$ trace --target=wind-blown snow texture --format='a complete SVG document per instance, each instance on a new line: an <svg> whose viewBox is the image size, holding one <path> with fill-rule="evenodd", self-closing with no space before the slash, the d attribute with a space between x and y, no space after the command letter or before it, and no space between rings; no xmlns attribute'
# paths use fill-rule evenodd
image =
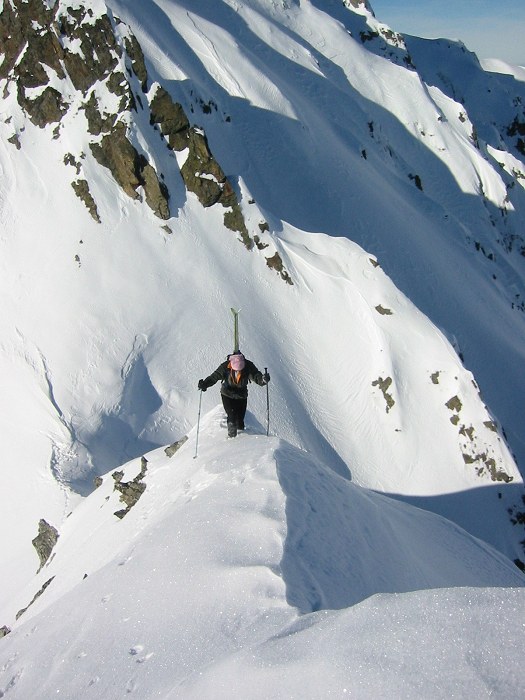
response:
<svg viewBox="0 0 525 700"><path fill-rule="evenodd" d="M229 442L221 425L222 409L216 408L203 419L198 460L194 459L195 431L171 460L161 449L149 454L146 493L122 522L112 514L121 506L111 476L67 519L54 558L32 586L54 577L44 595L25 613L26 624L5 639L3 686L17 697L116 697L135 691L139 697L273 698L341 696L344 691L358 697L422 697L445 697L451 689L461 697L475 690L483 698L493 686L500 697L518 696L521 688L518 640L523 633L523 577L509 561L446 520L356 486L278 438L255 433L262 427L249 415L248 432ZM132 479L140 471L139 459L124 466L124 479ZM17 596L19 604L29 595L28 589ZM447 682L436 684L446 667Z"/></svg>
<svg viewBox="0 0 525 700"><path fill-rule="evenodd" d="M162 223L143 202L128 197L91 154L81 100L68 80L52 75L53 84L73 105L60 124L37 128L18 106L16 90L0 80L0 281L3 303L0 349L2 462L0 623L14 630L0 642L0 697L116 697L135 690L142 697L389 697L518 696L525 691L517 656L523 643L524 578L512 560L524 560L523 499L525 358L523 84L516 69L487 73L460 43L403 38L379 22L365 1L151 0L60 2L62 8L87 6L96 17L109 10L116 33L134 32L145 53L149 91L140 96L129 120L130 139L162 175L170 195L170 219ZM204 207L185 188L178 169L183 157L170 151L149 122L146 106L159 83L207 135L211 149L236 191L250 236L257 232L266 248L248 250L223 223L223 206ZM198 459L194 459L198 403L197 380L213 371L232 346L231 305L241 309L241 349L261 368L270 367L271 438L265 436L266 390L250 389L250 430L234 441L224 438L216 386L204 394ZM124 465L124 483L139 474L142 454L148 459L144 495L122 520L113 514L122 507L110 473ZM35 576L39 563L31 543L44 517L60 534L51 561ZM96 223L71 189L76 170L64 163L65 154L74 154L96 202L101 222ZM277 251L294 285L289 285L264 261ZM187 433L190 438L170 460L162 449ZM115 105L102 83L95 90L109 112ZM14 617L51 581L18 621ZM97 474L104 483L92 493Z"/></svg>

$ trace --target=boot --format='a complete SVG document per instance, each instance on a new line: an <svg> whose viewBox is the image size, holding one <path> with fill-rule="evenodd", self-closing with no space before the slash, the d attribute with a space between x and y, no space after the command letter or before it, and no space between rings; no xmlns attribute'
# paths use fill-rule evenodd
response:
<svg viewBox="0 0 525 700"><path fill-rule="evenodd" d="M230 421L229 420L227 424L228 434L228 438L232 438L237 436L237 427L236 423Z"/></svg>

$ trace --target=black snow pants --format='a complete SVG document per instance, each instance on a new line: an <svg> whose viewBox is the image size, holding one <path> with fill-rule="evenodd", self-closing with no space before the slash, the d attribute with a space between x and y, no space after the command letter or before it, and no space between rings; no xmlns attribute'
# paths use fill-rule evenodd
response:
<svg viewBox="0 0 525 700"><path fill-rule="evenodd" d="M228 426L235 426L239 430L244 430L244 420L247 407L247 398L234 399L221 394L223 404L227 417Z"/></svg>

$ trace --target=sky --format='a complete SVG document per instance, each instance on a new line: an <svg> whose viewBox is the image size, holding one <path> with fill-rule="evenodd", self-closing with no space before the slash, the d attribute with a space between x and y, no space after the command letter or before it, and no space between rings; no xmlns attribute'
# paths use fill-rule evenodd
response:
<svg viewBox="0 0 525 700"><path fill-rule="evenodd" d="M428 38L443 38L459 39L465 43L468 49L475 52L479 58L496 58L515 65L525 66L525 0L371 0L371 4L378 19L400 32Z"/></svg>

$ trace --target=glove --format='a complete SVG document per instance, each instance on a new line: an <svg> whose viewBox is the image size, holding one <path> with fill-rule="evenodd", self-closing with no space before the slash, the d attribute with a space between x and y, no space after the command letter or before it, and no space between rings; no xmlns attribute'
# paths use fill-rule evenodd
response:
<svg viewBox="0 0 525 700"><path fill-rule="evenodd" d="M198 383L198 389L201 391L205 392L207 388L203 379L200 379Z"/></svg>
<svg viewBox="0 0 525 700"><path fill-rule="evenodd" d="M265 372L262 378L263 380L264 385L268 384L270 381L270 376L268 372Z"/></svg>

